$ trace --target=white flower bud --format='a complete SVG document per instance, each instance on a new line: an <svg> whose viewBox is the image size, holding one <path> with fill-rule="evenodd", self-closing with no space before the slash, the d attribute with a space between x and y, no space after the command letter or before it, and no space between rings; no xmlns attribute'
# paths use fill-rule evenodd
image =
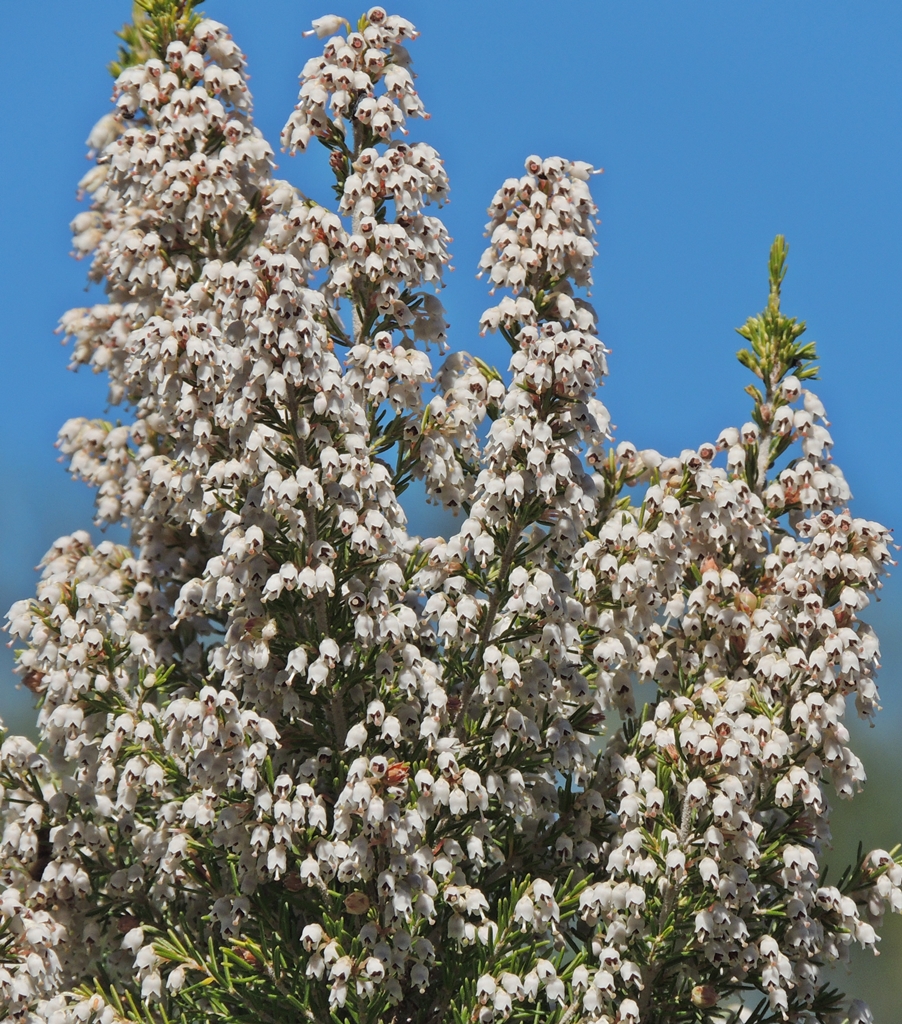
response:
<svg viewBox="0 0 902 1024"><path fill-rule="evenodd" d="M335 15L327 15L312 20L312 29L303 32L301 36L308 37L315 35L319 38L323 38L334 34L340 31L342 27L349 29L350 27L348 22L345 18Z"/></svg>

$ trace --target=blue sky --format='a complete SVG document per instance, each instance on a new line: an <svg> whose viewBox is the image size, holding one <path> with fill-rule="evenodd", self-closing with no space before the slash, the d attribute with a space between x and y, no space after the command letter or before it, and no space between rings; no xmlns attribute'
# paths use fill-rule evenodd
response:
<svg viewBox="0 0 902 1024"><path fill-rule="evenodd" d="M622 438L673 453L747 419L746 375L733 357L739 340L732 330L765 302L765 255L775 232L785 233L792 247L784 306L807 320L822 357L821 394L832 420L836 457L851 482L856 513L898 526L901 494L899 405L902 242L902 194L899 189L902 7L891 3L718 3L500 2L409 0L399 9L422 30L412 49L421 93L433 117L412 127L443 154L452 184L452 202L444 212L454 239L454 265L444 297L452 322L452 344L505 363L502 347L477 335L476 322L489 297L475 277L487 202L503 177L519 173L526 155L559 153L606 168L593 183L602 218L594 298L612 358L604 396ZM129 14L127 0L47 0L38 21L30 5L6 5L2 22L7 42L3 68L2 155L6 195L2 208L3 359L0 458L2 462L0 596L4 604L32 590L31 569L57 534L90 524L90 492L66 479L52 447L58 425L73 414L102 415L106 393L102 379L70 374L53 328L64 309L85 303L84 267L68 258L68 222L77 211L73 186L86 169L83 139L107 106L111 83L104 66L115 53L114 31ZM259 125L273 142L295 101L297 72L317 43L300 37L314 15L353 12L297 0L207 0L207 13L229 24L249 59ZM315 148L301 158L279 157L282 173L314 196L328 198L325 162ZM887 634L886 699L896 723L902 703L893 693L902 665L898 640ZM875 615L891 634L901 616L902 585L892 580ZM4 681L0 705L12 712L17 702Z"/></svg>

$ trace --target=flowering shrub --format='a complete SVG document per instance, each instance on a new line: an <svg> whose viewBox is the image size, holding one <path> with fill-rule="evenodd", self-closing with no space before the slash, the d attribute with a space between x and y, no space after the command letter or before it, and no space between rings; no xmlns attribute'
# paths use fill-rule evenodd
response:
<svg viewBox="0 0 902 1024"><path fill-rule="evenodd" d="M88 139L97 163L80 184L92 206L74 220L75 244L108 301L63 316L75 363L105 372L128 421L69 420L59 438L73 475L97 487L97 523L129 525L129 548L78 533L59 539L46 557L37 594L8 613L23 682L38 696L40 744L6 735L0 753L3 794L0 993L7 1016L36 1024L180 1021L467 1024L505 1019L549 1023L868 1022L871 1014L830 987L825 969L858 945L873 948L885 909L902 909L902 865L876 850L831 883L818 860L829 837L827 790L849 798L866 778L843 721L848 695L865 718L876 711L877 638L858 617L890 563L888 531L851 513L822 406L810 389L816 349L779 306L787 247L774 241L767 308L743 326L740 359L755 377L751 420L673 458L614 441L597 390L607 365L589 302L595 221L588 164L536 156L493 197L482 269L501 296L480 324L511 343L508 376L461 352L434 368L428 353L447 349L440 286L449 238L436 211L449 189L439 154L406 133L424 112L408 66L412 24L375 6L355 24L333 15L313 22L325 48L307 62L282 146L299 153L314 139L329 150L338 204L329 210L273 176L272 150L252 124L243 56L223 25L198 16L193 0L140 0L116 66L115 107ZM445 539L411 536L400 497L415 478L432 501L459 513L457 532Z"/></svg>

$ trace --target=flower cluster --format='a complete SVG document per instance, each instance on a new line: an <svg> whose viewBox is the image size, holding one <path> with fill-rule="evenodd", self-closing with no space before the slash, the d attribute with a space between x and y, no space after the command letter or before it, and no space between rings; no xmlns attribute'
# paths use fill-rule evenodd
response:
<svg viewBox="0 0 902 1024"><path fill-rule="evenodd" d="M433 291L449 258L444 224L425 210L449 190L439 155L404 127L423 114L404 44L417 36L410 23L375 6L356 25L334 15L313 22L324 52L308 61L282 144L294 153L315 139L328 150L338 203L331 211L272 175L272 152L253 125L242 56L223 25L197 17L190 0L140 0L108 115L89 137L96 164L81 184L92 205L73 222L74 242L109 301L63 316L77 363L105 372L125 423L70 419L58 440L73 475L97 488L97 523L129 526L128 547L76 533L58 540L45 559L36 597L9 610L22 681L38 698L40 743L5 735L0 750L0 994L6 1014L29 1024L172 1020L470 1023L541 1017L550 1024L708 1024L729 1019L740 993L760 993L755 1020L834 1024L868 1019L829 987L825 966L875 942L884 910L902 910L902 866L884 850L867 854L834 885L822 884L818 859L828 838L829 791L851 797L866 778L843 721L848 696L866 718L877 710L878 640L859 617L892 561L887 530L851 514L821 403L809 389L815 349L779 307L786 246L773 245L768 308L740 329L750 346L739 358L759 379L751 421L672 458L613 439L608 411L596 395L608 365L589 297L596 219L588 164L533 156L493 197L481 270L505 293L480 321L512 347L506 376L470 354L453 352L434 373L427 348L447 342L443 307ZM413 478L460 519L449 537L413 537L400 499Z"/></svg>

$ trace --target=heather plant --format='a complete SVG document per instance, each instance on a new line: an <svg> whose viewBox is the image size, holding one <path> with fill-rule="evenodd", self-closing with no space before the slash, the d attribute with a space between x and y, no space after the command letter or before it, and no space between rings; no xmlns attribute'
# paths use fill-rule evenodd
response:
<svg viewBox="0 0 902 1024"><path fill-rule="evenodd" d="M878 639L859 617L891 562L887 529L853 515L814 380L816 348L780 306L787 245L773 242L766 307L741 328L752 409L748 423L673 456L615 441L599 391L607 359L589 300L596 221L588 164L533 156L493 197L481 270L498 296L480 322L513 350L506 374L448 346L439 290L450 241L437 212L449 189L439 154L411 136L424 112L410 68L411 23L376 6L355 22L329 15L312 23L323 48L308 59L281 145L293 153L324 145L336 183L333 209L273 176L273 151L253 125L243 56L223 25L199 15L195 0L138 0L114 70L114 107L88 139L97 162L80 184L91 205L73 221L74 243L107 301L63 316L75 363L106 374L120 421L69 420L58 441L73 475L97 488L97 524L127 526L129 546L74 532L47 553L37 594L8 613L22 681L37 696L40 743L6 734L1 747L0 997L7 1017L32 1024L269 1022L459 1024L508 1020L546 1024L864 1024L871 1014L831 987L829 966L876 942L883 912L902 908L902 866L890 852L871 851L835 880L823 875L830 793L851 798L866 778L844 722L848 697L866 719L877 710ZM449 537L413 536L400 499L414 480L432 502L458 513Z"/></svg>

